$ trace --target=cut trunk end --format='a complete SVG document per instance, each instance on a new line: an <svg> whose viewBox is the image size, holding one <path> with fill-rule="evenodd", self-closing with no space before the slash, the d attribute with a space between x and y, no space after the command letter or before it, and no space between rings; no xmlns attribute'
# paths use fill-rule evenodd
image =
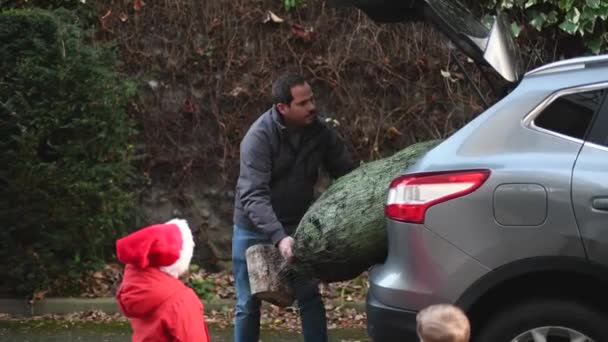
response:
<svg viewBox="0 0 608 342"><path fill-rule="evenodd" d="M292 305L295 299L293 291L286 283L282 282L279 276L279 272L283 266L284 260L277 248L269 244L258 244L248 248L246 252L247 265L249 276L250 287L252 296L280 307L284 307Z"/></svg>

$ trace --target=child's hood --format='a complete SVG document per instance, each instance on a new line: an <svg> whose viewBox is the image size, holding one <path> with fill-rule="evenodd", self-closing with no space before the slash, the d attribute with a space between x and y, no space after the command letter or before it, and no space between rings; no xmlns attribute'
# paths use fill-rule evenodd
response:
<svg viewBox="0 0 608 342"><path fill-rule="evenodd" d="M148 268L140 269L132 265L126 265L124 276L116 297L121 310L128 318L140 318L145 317L151 314L170 298L178 292L182 291L187 288L182 282L155 268Z"/></svg>

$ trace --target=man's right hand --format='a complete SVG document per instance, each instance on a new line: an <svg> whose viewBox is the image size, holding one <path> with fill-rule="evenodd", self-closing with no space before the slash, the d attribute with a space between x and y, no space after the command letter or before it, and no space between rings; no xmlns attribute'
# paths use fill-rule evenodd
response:
<svg viewBox="0 0 608 342"><path fill-rule="evenodd" d="M293 259L293 248L294 242L295 242L293 238L289 236L287 236L279 241L278 248L281 254L284 258L286 261L291 262Z"/></svg>

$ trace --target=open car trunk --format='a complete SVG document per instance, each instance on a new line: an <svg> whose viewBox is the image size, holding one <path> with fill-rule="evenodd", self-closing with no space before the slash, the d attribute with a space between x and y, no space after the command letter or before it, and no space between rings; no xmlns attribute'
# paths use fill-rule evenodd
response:
<svg viewBox="0 0 608 342"><path fill-rule="evenodd" d="M463 5L455 0L329 0L330 4L337 7L344 6L350 6L358 8L369 16L374 21L384 23L390 23L407 21L414 22L430 22L442 32L462 52L481 65L489 66L508 82L514 83L518 81L522 74L520 56L513 40L510 28L506 19L502 14L498 15L489 28L479 20Z"/></svg>

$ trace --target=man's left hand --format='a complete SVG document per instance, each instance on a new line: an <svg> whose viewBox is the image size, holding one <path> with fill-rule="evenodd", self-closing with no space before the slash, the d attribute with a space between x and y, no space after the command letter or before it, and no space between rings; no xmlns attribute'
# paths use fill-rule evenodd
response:
<svg viewBox="0 0 608 342"><path fill-rule="evenodd" d="M293 248L294 242L295 242L293 238L289 236L288 236L280 240L280 241L278 245L279 250L284 259L290 262L293 260Z"/></svg>

